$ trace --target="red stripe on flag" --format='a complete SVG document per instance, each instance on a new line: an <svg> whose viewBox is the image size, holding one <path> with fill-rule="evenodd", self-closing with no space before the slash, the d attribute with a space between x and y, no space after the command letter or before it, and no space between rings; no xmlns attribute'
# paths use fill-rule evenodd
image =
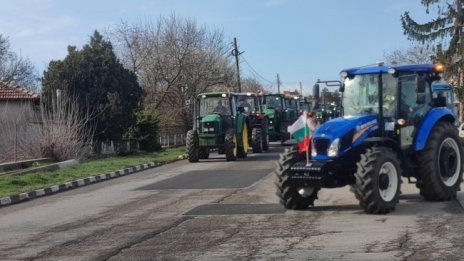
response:
<svg viewBox="0 0 464 261"><path fill-rule="evenodd" d="M309 148L311 139L310 136L305 136L305 137L302 141L298 142L298 149L299 153L301 153L306 152Z"/></svg>

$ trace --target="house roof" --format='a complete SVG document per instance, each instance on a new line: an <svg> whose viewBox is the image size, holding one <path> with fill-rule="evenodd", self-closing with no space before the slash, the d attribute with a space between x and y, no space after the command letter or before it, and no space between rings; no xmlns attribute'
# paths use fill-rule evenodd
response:
<svg viewBox="0 0 464 261"><path fill-rule="evenodd" d="M38 94L31 91L29 91L19 86L15 86L2 82L0 82L0 101L3 100L34 100L39 99L39 95Z"/></svg>

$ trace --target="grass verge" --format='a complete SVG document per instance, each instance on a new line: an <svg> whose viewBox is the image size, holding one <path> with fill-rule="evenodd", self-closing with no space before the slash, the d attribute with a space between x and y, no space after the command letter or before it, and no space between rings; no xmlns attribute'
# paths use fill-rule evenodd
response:
<svg viewBox="0 0 464 261"><path fill-rule="evenodd" d="M162 162L176 159L185 152L185 148L183 147L167 149L162 151L138 155L134 155L117 157L113 157L84 161L73 167L49 172L41 172L28 174L20 176L8 176L0 177L0 197L29 191L70 181L86 177L118 170L131 166L152 162Z"/></svg>

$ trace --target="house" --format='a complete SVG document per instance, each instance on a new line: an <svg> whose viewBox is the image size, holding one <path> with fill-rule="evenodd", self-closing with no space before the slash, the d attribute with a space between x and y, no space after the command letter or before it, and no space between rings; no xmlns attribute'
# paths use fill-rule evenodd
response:
<svg viewBox="0 0 464 261"><path fill-rule="evenodd" d="M40 96L36 93L27 90L16 85L0 82L0 162L10 161L30 158L35 156L40 153Z"/></svg>

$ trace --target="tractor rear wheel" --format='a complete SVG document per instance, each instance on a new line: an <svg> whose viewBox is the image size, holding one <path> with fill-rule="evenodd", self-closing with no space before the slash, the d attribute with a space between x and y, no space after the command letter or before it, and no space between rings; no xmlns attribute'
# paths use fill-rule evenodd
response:
<svg viewBox="0 0 464 261"><path fill-rule="evenodd" d="M247 158L248 148L249 150L248 135L248 127L245 123L243 126L242 133L242 143L237 149L237 157L240 158Z"/></svg>
<svg viewBox="0 0 464 261"><path fill-rule="evenodd" d="M252 145L253 153L261 153L263 150L263 142L262 131L261 127L256 127L252 129Z"/></svg>
<svg viewBox="0 0 464 261"><path fill-rule="evenodd" d="M210 154L209 148L205 148L203 147L199 149L199 159L208 159L209 157L209 152Z"/></svg>
<svg viewBox="0 0 464 261"><path fill-rule="evenodd" d="M418 158L419 162L419 175L417 186L420 190L420 194L427 200L434 201L440 201L449 200L456 197L456 194L459 189L462 178L462 173L463 151L457 129L450 122L438 122L431 131L425 147L419 154Z"/></svg>
<svg viewBox="0 0 464 261"><path fill-rule="evenodd" d="M196 131L194 130L190 130L187 132L186 139L186 151L189 162L198 162L199 158L199 146L198 135Z"/></svg>
<svg viewBox="0 0 464 261"><path fill-rule="evenodd" d="M292 147L286 149L280 156L275 173L278 178L276 183L277 190L276 194L280 199L280 203L286 208L295 210L304 209L314 205L314 202L317 198L317 194L320 188L305 186L300 184L294 180L291 179L292 174L291 167L294 163L304 159L299 153L298 155L296 148Z"/></svg>
<svg viewBox="0 0 464 261"><path fill-rule="evenodd" d="M237 140L235 131L236 130L231 128L226 131L225 139L225 143L224 147L226 159L228 161L235 161L237 158Z"/></svg>
<svg viewBox="0 0 464 261"><path fill-rule="evenodd" d="M394 209L399 197L401 180L401 173L400 162L396 154L392 149L385 147L373 147L367 149L365 153L361 154L361 158L357 165L357 172L355 173L356 183L353 187L354 192L365 212L371 214L385 214L390 212Z"/></svg>

